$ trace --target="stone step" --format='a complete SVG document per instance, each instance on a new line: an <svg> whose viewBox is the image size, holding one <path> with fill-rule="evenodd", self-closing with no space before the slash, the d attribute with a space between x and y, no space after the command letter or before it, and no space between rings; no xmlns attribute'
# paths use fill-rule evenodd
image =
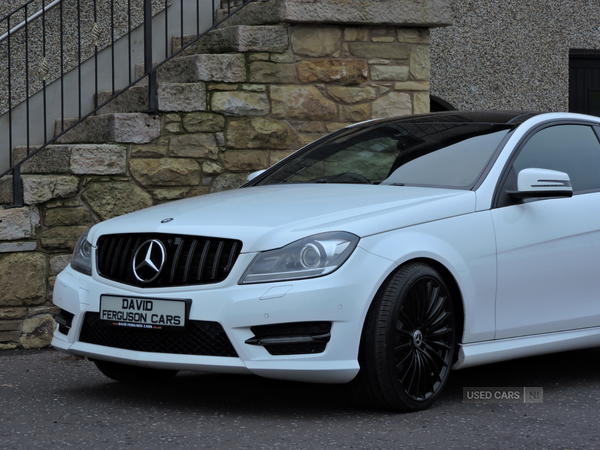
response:
<svg viewBox="0 0 600 450"><path fill-rule="evenodd" d="M158 69L158 78L159 84L173 84L207 82L219 82L234 83L245 82L247 74L245 62L245 56L242 54L198 54L173 59L166 63ZM135 76L138 77L144 74L143 64L138 64L135 68Z"/></svg>
<svg viewBox="0 0 600 450"><path fill-rule="evenodd" d="M137 144L148 143L160 136L160 117L155 115L142 113L113 113L103 115L91 116L56 140L58 144L81 143L132 143ZM76 122L77 118L65 118L63 127L67 128ZM55 135L59 134L62 120L58 119L55 125Z"/></svg>
<svg viewBox="0 0 600 450"><path fill-rule="evenodd" d="M57 198L67 198L77 195L80 177L66 174L30 174L28 175L23 175L21 179L23 191L23 200L25 205L38 205ZM12 177L5 177L0 180L0 205L8 205L12 204ZM30 236L26 235L8 237L2 235L2 231L3 227L0 227L0 240L22 239ZM36 212L37 220L39 220L39 212ZM19 211L14 209L8 209L7 211ZM0 213L3 211L0 207Z"/></svg>
<svg viewBox="0 0 600 450"><path fill-rule="evenodd" d="M277 53L286 51L289 45L288 34L288 30L286 26L252 26L241 25L214 30L203 37L182 52L181 56L196 54L225 53L264 52L272 52ZM181 36L173 37L172 45L174 53L181 48ZM183 36L183 41L184 45L193 40L196 36Z"/></svg>
<svg viewBox="0 0 600 450"><path fill-rule="evenodd" d="M21 165L21 174L70 173L70 165L71 145L49 145L44 149ZM16 146L13 151L13 162L17 163L27 156L28 150L28 146ZM30 146L29 151L33 152L40 146Z"/></svg>
<svg viewBox="0 0 600 450"><path fill-rule="evenodd" d="M21 165L21 174L64 174L87 175L124 175L126 171L126 147L118 144L60 144L48 146ZM13 153L15 162L22 160L27 154L27 146L17 146ZM30 147L30 151L35 151L36 147Z"/></svg>
<svg viewBox="0 0 600 450"><path fill-rule="evenodd" d="M258 2L245 6L243 10L235 14L226 21L221 24L220 27L227 27L239 25L264 25L277 24L283 22L281 12L277 6L272 3L263 6L259 1ZM221 8L215 11L215 21L219 23L238 8L232 4L230 10L225 3Z"/></svg>
<svg viewBox="0 0 600 450"><path fill-rule="evenodd" d="M161 83L158 87L158 107L159 111L168 112L183 112L206 111L206 90L204 82L197 83ZM99 110L99 115L117 113L134 113L147 111L149 106L148 101L148 85L142 85L133 87ZM112 96L112 92L108 91L98 93L99 102L108 100Z"/></svg>
<svg viewBox="0 0 600 450"><path fill-rule="evenodd" d="M220 3L220 8L225 10L228 6L234 8L232 7L237 7L242 5L242 4L247 2L247 0L221 0Z"/></svg>
<svg viewBox="0 0 600 450"><path fill-rule="evenodd" d="M127 90L98 111L95 115L101 115L115 113L129 113L140 112L148 109L148 89L147 85L142 85L138 86L134 86ZM102 91L97 93L97 101L99 105L110 99L113 95L112 91Z"/></svg>
<svg viewBox="0 0 600 450"><path fill-rule="evenodd" d="M8 175L0 178L0 215L3 208L3 206L8 206L12 205L13 201L13 179L12 175Z"/></svg>
<svg viewBox="0 0 600 450"><path fill-rule="evenodd" d="M222 24L221 27L229 27L237 25L265 25L281 23L324 23L341 25L345 24L349 25L363 23L374 25L413 26L417 23L419 27L437 27L451 25L453 21L452 10L446 2L432 0L424 1L388 0L384 1L364 0L279 0L275 2L258 0L247 5ZM219 21L228 15L227 7L216 11L216 20Z"/></svg>

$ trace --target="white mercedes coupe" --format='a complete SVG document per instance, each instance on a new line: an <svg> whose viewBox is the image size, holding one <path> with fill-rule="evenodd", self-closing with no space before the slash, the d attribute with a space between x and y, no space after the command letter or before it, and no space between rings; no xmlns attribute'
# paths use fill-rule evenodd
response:
<svg viewBox="0 0 600 450"><path fill-rule="evenodd" d="M52 344L61 351L93 360L101 372L112 379L129 383L165 381L181 370L255 374L270 378L323 383L351 383L360 397L372 405L401 412L427 408L440 396L451 370L534 355L600 345L600 118L566 113L449 112L364 122L350 126L308 145L262 173L253 174L242 188L168 203L99 223L81 236L69 265L56 279L53 301L61 310Z"/></svg>

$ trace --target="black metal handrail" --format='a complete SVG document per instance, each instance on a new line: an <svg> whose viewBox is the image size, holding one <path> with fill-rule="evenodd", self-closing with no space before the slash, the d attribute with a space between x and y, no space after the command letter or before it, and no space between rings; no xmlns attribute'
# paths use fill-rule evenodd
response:
<svg viewBox="0 0 600 450"><path fill-rule="evenodd" d="M0 42L0 64L7 66L3 73L6 80L0 80L0 99L5 98L4 103L0 103L0 115L5 110L8 117L8 134L0 139L7 139L9 163L9 168L0 173L0 178L13 173L13 207L23 207L23 190L21 180L21 165L46 148L83 121L147 77L148 81L148 112L158 112L157 89L157 69L187 49L203 36L217 27L248 4L257 0L221 0L221 8L226 4L227 15L216 23L214 0L210 0L211 25L202 32L200 22L201 0L180 0L180 24L178 32L181 44L179 50L169 54L169 40L176 35L169 29L168 10L176 0L128 0L124 10L122 2L118 2L119 16L115 12L115 0L63 0L55 4L52 17L46 5L56 2L49 0L30 0L0 20L0 36L5 35L4 40ZM111 78L111 97L98 105L98 78L99 70L98 56L103 47L110 50ZM115 63L115 41L122 37L126 37L128 49L127 85L118 89L115 83L116 71L121 69ZM94 60L94 71L93 88L94 104L91 110L83 111L82 100L84 90L82 75L82 64L89 60ZM162 35L163 31L153 29L152 16L164 10L164 33L165 54L158 63L153 60L153 40ZM144 44L143 61L133 61L131 36L136 26L140 21L143 28ZM55 118L48 115L47 91L49 83L59 82L60 102L59 112ZM25 127L26 155L18 161L14 161L14 139L15 127ZM31 98L40 92L42 97L42 124L32 123L30 105ZM78 120L65 127L65 102L75 97ZM43 127L44 143L31 150L31 127ZM65 90L65 75L77 70L77 88ZM60 119L61 127L55 135L49 138L47 124L49 119ZM24 123L17 123L12 110L25 103ZM195 26L193 30L184 29L184 17L188 13L196 16ZM32 75L30 69L30 59L42 56L37 75ZM144 62L144 74L135 78L134 67L137 62ZM90 27L89 16L93 16L93 25L86 38L82 35L82 26ZM101 26L108 27L111 36L102 40ZM34 2L41 5L41 9L33 14L29 12ZM59 45L50 55L48 41ZM65 39L73 39L74 44L65 50ZM184 40L184 32L187 36L196 34L196 38ZM108 17L99 13L108 7ZM20 21L19 27L15 27L15 22ZM48 33L48 26L55 27ZM115 19L119 21L119 26L115 26ZM17 53L20 57L15 61Z"/></svg>
<svg viewBox="0 0 600 450"><path fill-rule="evenodd" d="M17 25L10 29L10 33L14 35L16 31L17 31L25 26L30 22L36 19L50 10L61 3L63 0L54 0L35 13L29 16L25 17L23 21ZM0 42L7 38L9 34L8 30L5 34L0 35ZM23 8L23 6L11 12L9 15L13 15L17 11ZM26 3L29 5L35 0L31 0ZM0 19L0 22L6 18L7 17Z"/></svg>

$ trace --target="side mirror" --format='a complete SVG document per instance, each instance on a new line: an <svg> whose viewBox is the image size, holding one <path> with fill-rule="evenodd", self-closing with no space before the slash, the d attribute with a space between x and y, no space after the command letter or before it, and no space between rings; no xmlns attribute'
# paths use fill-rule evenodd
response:
<svg viewBox="0 0 600 450"><path fill-rule="evenodd" d="M509 191L507 192L511 197L519 199L536 198L572 197L573 192L569 176L565 173L551 170L536 168L529 168L519 171L517 179L517 191Z"/></svg>
<svg viewBox="0 0 600 450"><path fill-rule="evenodd" d="M265 172L266 168L265 170L260 170L252 173L247 176L247 182L248 182L254 179L260 175Z"/></svg>

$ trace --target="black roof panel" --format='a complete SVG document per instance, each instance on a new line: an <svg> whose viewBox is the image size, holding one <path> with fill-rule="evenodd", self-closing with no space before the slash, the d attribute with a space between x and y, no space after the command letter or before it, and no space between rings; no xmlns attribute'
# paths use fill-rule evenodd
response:
<svg viewBox="0 0 600 450"><path fill-rule="evenodd" d="M357 126L367 126L377 124L382 124L387 122L406 123L471 123L494 124L500 124L519 125L532 117L542 112L522 111L446 111L442 112L390 118L369 121Z"/></svg>

